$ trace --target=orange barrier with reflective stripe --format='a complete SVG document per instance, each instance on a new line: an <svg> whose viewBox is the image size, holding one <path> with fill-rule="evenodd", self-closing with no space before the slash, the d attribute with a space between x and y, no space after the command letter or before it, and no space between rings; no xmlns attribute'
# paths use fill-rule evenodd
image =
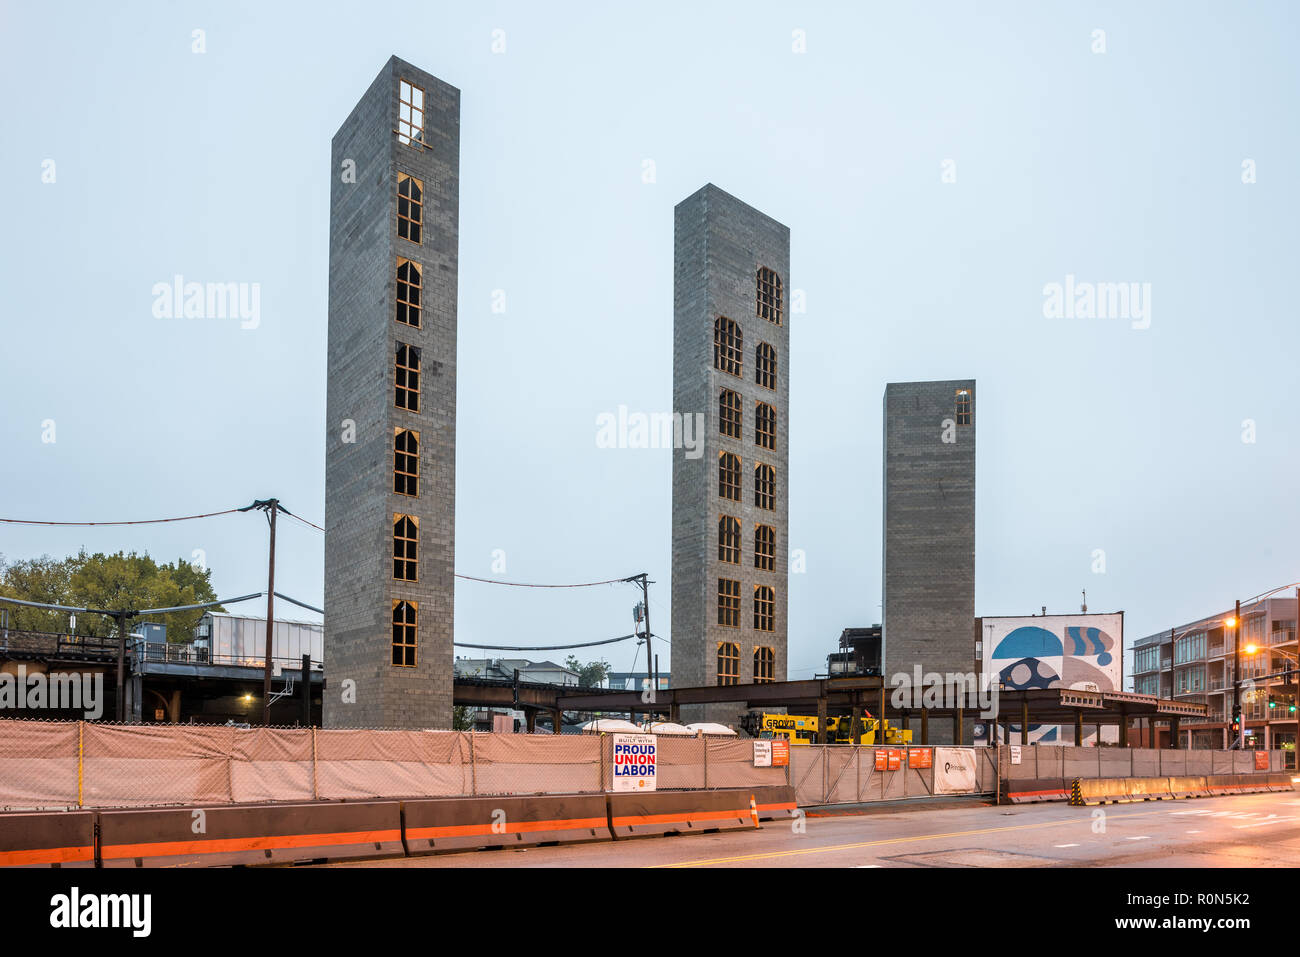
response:
<svg viewBox="0 0 1300 957"><path fill-rule="evenodd" d="M253 865L364 857L394 857L459 849L597 840L639 835L755 829L761 815L793 814L797 811L790 788L768 788L761 804L755 789L515 797L423 799L407 801L333 802L0 814L0 866L89 866L120 867Z"/></svg>
<svg viewBox="0 0 1300 957"><path fill-rule="evenodd" d="M608 810L604 794L578 794L574 795L540 795L529 797L504 796L495 798L421 799L401 802L407 853L412 854L431 853L459 849L494 847L520 847L538 844L609 839Z"/></svg>
<svg viewBox="0 0 1300 957"><path fill-rule="evenodd" d="M645 792L611 793L607 795L611 831L616 838L650 834L687 833L720 830L755 829L750 806L752 796L750 788L701 792Z"/></svg>
<svg viewBox="0 0 1300 957"><path fill-rule="evenodd" d="M28 812L0 814L0 867L65 866L95 866L95 813L84 811L62 811L58 812Z"/></svg>
<svg viewBox="0 0 1300 957"><path fill-rule="evenodd" d="M287 849L392 842L401 840L401 829L390 830L266 836L189 841L153 842L135 844L105 845L100 848L100 859L106 861L127 858L160 857L213 854L241 851L277 849Z"/></svg>

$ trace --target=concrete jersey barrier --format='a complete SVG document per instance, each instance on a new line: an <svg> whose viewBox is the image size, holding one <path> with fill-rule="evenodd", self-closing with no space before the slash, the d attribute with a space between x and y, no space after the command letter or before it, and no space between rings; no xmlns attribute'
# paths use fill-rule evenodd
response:
<svg viewBox="0 0 1300 957"><path fill-rule="evenodd" d="M99 856L103 867L183 866L218 866L283 863L307 860L399 856L404 853L399 802L390 801L191 808L143 809L97 812L100 833Z"/></svg>
<svg viewBox="0 0 1300 957"><path fill-rule="evenodd" d="M526 846L546 843L610 839L607 804L604 794L523 797L419 799L402 802L402 817L407 852L412 855L459 849Z"/></svg>

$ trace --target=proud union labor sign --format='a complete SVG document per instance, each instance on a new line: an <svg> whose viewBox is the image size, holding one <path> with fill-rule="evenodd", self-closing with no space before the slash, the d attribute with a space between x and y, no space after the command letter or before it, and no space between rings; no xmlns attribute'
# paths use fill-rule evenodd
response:
<svg viewBox="0 0 1300 957"><path fill-rule="evenodd" d="M631 734L614 734L612 756L612 790L617 791L652 791L656 789L656 768L657 748L655 735Z"/></svg>

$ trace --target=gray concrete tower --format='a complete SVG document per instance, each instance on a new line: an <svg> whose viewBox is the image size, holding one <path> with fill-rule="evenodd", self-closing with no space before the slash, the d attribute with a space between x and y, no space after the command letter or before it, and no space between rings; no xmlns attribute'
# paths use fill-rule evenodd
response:
<svg viewBox="0 0 1300 957"><path fill-rule="evenodd" d="M674 411L704 414L703 456L691 458L680 448L673 453L672 572L672 678L675 687L785 680L787 665L789 306L789 228L710 184L680 203L675 210L674 305ZM722 705L682 709L682 720L715 720L735 724L744 707Z"/></svg>
<svg viewBox="0 0 1300 957"><path fill-rule="evenodd" d="M397 57L390 59L335 135L332 144L329 278L325 575L327 687L323 697L326 727L450 727L452 704L459 122L459 91Z"/></svg>
<svg viewBox="0 0 1300 957"><path fill-rule="evenodd" d="M932 382L888 383L884 395L883 574L885 676L912 671L918 663L924 672L971 672L973 664L971 639L974 617L976 403L974 379ZM948 722L930 722L931 743L947 743L952 733Z"/></svg>

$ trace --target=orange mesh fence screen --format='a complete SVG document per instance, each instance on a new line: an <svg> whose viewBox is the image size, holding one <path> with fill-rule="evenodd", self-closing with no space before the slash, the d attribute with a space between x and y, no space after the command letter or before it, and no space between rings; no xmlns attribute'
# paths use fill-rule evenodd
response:
<svg viewBox="0 0 1300 957"><path fill-rule="evenodd" d="M708 737L707 788L733 788L768 785L784 785L786 781L786 769L782 767L754 767L754 744L753 740L724 737Z"/></svg>
<svg viewBox="0 0 1300 957"><path fill-rule="evenodd" d="M316 761L317 797L323 799L345 799L461 795L473 793L468 747L465 733L389 730L318 730L316 734Z"/></svg>
<svg viewBox="0 0 1300 957"><path fill-rule="evenodd" d="M231 803L232 750L236 729L232 727L169 726L121 726L84 723L83 728L83 805L89 807L120 807L163 804Z"/></svg>
<svg viewBox="0 0 1300 957"><path fill-rule="evenodd" d="M656 739L657 760L656 775L656 788L664 790L679 789L701 789L706 787L705 752L708 743L706 738L660 735Z"/></svg>
<svg viewBox="0 0 1300 957"><path fill-rule="evenodd" d="M76 807L78 802L78 724L66 722L42 722L22 720L1 720L0 725L0 806L15 808L54 807Z"/></svg>
<svg viewBox="0 0 1300 957"><path fill-rule="evenodd" d="M312 730L257 728L235 730L231 756L231 799L236 803L249 803L279 801L309 801L314 798Z"/></svg>
<svg viewBox="0 0 1300 957"><path fill-rule="evenodd" d="M188 725L121 725L100 723L0 720L0 809L87 807L91 808L455 796L598 793L609 787L612 744L609 735L494 734L445 731L283 729ZM739 787L786 783L785 768L755 768L750 740L659 735L657 739L657 788L669 790Z"/></svg>
<svg viewBox="0 0 1300 957"><path fill-rule="evenodd" d="M598 792L602 790L601 775L600 737L588 735L571 736L475 733L470 737L473 750L474 793L485 795Z"/></svg>

